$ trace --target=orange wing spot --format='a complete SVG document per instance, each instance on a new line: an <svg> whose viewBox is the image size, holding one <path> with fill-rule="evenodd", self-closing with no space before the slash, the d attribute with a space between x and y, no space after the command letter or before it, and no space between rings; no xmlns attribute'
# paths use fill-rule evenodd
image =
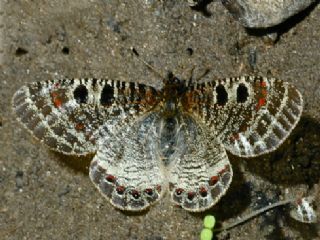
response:
<svg viewBox="0 0 320 240"><path fill-rule="evenodd" d="M55 107L60 108L62 104L62 103L59 99L55 99L54 102Z"/></svg>
<svg viewBox="0 0 320 240"><path fill-rule="evenodd" d="M51 94L53 102L55 107L60 108L62 105L62 101L59 97L57 92L52 92Z"/></svg>
<svg viewBox="0 0 320 240"><path fill-rule="evenodd" d="M154 95L152 91L151 90L147 90L146 93L146 103L150 105L154 105L156 102L156 100Z"/></svg>

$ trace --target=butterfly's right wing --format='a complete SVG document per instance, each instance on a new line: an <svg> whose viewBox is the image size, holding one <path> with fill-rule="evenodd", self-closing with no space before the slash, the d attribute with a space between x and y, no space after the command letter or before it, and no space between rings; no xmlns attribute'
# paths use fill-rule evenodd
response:
<svg viewBox="0 0 320 240"><path fill-rule="evenodd" d="M194 116L205 123L230 152L236 155L244 157L251 157L260 155L271 151L277 148L288 136L299 120L303 109L303 100L301 94L295 87L288 83L276 79L260 77L240 77L238 78L228 78L196 85L191 87L184 100L184 104L188 110Z"/></svg>
<svg viewBox="0 0 320 240"><path fill-rule="evenodd" d="M174 146L175 150L170 159L168 167L168 174L170 197L173 202L188 211L195 212L200 212L210 208L217 203L226 192L229 187L232 180L233 172L224 146L206 126L200 122L196 121L189 115L184 114L177 117L176 141Z"/></svg>
<svg viewBox="0 0 320 240"><path fill-rule="evenodd" d="M51 149L65 154L76 155L81 155L96 152L97 131L99 127L106 123L110 126L122 125L120 124L128 119L133 120L152 109L158 103L158 92L151 87L142 84L100 79L65 79L63 80L57 80L31 83L20 88L13 97L13 109L21 123L38 139L48 145Z"/></svg>

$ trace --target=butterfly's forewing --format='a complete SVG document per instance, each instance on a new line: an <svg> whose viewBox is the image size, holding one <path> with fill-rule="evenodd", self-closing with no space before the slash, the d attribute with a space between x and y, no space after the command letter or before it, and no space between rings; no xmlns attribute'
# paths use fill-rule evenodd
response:
<svg viewBox="0 0 320 240"><path fill-rule="evenodd" d="M158 135L156 131L157 125L160 117L158 112L153 112L134 121L123 124L121 128L111 128L106 125L100 130L104 140L99 145L98 150L90 166L90 177L93 183L106 198L116 207L122 210L136 211L140 211L146 208L160 199L165 190L166 182L163 172L163 168L158 151Z"/></svg>
<svg viewBox="0 0 320 240"><path fill-rule="evenodd" d="M96 152L96 132L103 124L107 122L111 125L116 125L130 116L132 120L151 109L152 109L157 102L157 92L152 88L141 84L99 79L65 79L32 83L22 87L15 94L13 98L13 108L18 118L26 128L30 130L34 136L56 151L66 154L72 154L79 155Z"/></svg>
<svg viewBox="0 0 320 240"><path fill-rule="evenodd" d="M176 135L175 152L170 157L168 169L169 188L172 201L189 211L196 212L203 211L213 206L224 195L230 184L233 176L231 167L224 147L212 133L204 124L198 123L188 115L181 115L176 118L178 129Z"/></svg>
<svg viewBox="0 0 320 240"><path fill-rule="evenodd" d="M242 77L238 78L230 78L218 81L209 82L189 87L189 91L185 94L184 105L188 111L205 123L223 143L227 150L238 156L247 157L256 156L273 150L279 146L288 136L299 120L303 109L303 103L302 96L296 88L288 83L273 79L258 77Z"/></svg>

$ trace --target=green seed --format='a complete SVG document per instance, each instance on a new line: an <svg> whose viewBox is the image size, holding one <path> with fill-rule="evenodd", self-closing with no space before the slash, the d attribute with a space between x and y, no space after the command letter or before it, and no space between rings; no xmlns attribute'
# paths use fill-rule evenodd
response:
<svg viewBox="0 0 320 240"><path fill-rule="evenodd" d="M209 229L213 229L214 226L216 222L215 217L211 215L207 215L206 217L205 215L204 222L204 227Z"/></svg>
<svg viewBox="0 0 320 240"><path fill-rule="evenodd" d="M203 240L211 240L213 236L213 234L212 230L205 228L203 229L202 230L200 235L200 239Z"/></svg>

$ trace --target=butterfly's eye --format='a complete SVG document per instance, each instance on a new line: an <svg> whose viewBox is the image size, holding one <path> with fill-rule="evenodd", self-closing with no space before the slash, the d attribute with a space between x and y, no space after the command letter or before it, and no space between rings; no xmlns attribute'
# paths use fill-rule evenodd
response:
<svg viewBox="0 0 320 240"><path fill-rule="evenodd" d="M247 101L248 97L249 93L248 95L248 90L246 86L243 83L239 84L239 85L237 89L237 102L239 103L243 103Z"/></svg>
<svg viewBox="0 0 320 240"><path fill-rule="evenodd" d="M103 89L101 93L100 99L100 103L104 106L106 106L112 104L112 103L114 99L114 90L111 86L106 84Z"/></svg>
<svg viewBox="0 0 320 240"><path fill-rule="evenodd" d="M227 103L228 99L228 94L224 86L220 84L216 88L217 98L216 96L217 100L217 104L221 106L225 105Z"/></svg>
<svg viewBox="0 0 320 240"><path fill-rule="evenodd" d="M82 104L87 102L88 96L88 92L87 88L83 85L79 85L74 91L74 97L78 104Z"/></svg>

